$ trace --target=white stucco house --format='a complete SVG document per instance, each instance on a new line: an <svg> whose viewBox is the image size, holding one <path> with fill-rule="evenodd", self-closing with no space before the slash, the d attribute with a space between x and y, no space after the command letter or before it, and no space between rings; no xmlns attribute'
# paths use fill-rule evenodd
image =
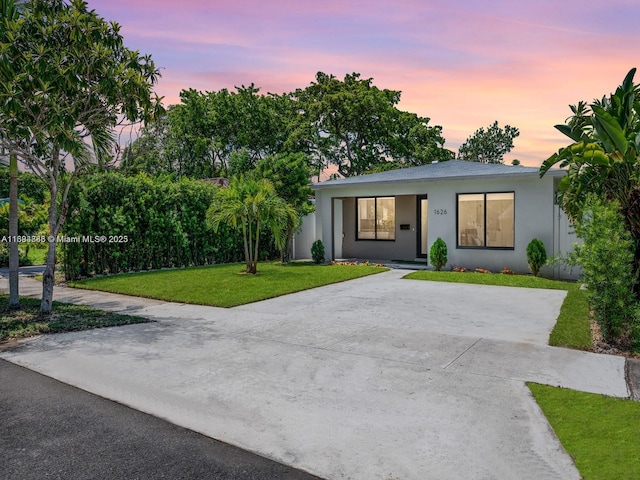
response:
<svg viewBox="0 0 640 480"><path fill-rule="evenodd" d="M567 173L559 169L550 171L541 179L538 168L497 164L487 164L454 160L432 164L312 184L316 197L315 225L308 229L314 238L323 240L327 259L350 258L395 261L427 261L427 254L434 241L440 236L448 246L448 268L456 266L472 269L479 267L498 272L505 267L518 272L527 272L526 246L534 237L542 240L550 257L559 253L570 251L576 238L568 221L555 202L558 180ZM566 268L545 266L542 272L544 276L559 278L576 278Z"/></svg>

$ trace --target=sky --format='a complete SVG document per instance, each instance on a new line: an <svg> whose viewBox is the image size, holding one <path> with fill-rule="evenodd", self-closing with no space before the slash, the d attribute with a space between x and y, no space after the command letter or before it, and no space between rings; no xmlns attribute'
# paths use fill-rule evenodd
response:
<svg viewBox="0 0 640 480"><path fill-rule="evenodd" d="M640 2L636 0L362 0L310 2L287 0L88 0L88 5L106 20L119 22L126 47L151 55L162 74L155 91L164 98L165 106L179 102L180 90L191 88L205 92L254 83L263 92L284 93L310 85L319 70L342 79L346 73L359 72L363 78L372 78L375 86L403 92L398 108L432 119L429 124L442 126L447 148L455 151L477 128L490 126L494 121L521 129L513 150L505 156L505 164L516 158L526 165L536 166L570 141L553 128L571 115L568 105L600 98L614 91L631 68L640 66Z"/></svg>

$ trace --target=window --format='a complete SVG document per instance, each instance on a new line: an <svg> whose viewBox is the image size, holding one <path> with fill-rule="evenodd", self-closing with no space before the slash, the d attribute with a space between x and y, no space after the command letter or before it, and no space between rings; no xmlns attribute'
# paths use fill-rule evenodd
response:
<svg viewBox="0 0 640 480"><path fill-rule="evenodd" d="M357 240L395 240L395 197L372 197L368 198L357 198Z"/></svg>
<svg viewBox="0 0 640 480"><path fill-rule="evenodd" d="M458 247L495 248L514 248L514 192L498 193L458 194Z"/></svg>

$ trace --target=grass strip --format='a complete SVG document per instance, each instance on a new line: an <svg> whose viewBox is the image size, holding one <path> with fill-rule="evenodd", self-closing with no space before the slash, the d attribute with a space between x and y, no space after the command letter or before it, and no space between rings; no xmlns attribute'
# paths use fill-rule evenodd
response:
<svg viewBox="0 0 640 480"><path fill-rule="evenodd" d="M527 383L528 387L553 428L561 443L572 458L582 477L586 480L636 480L640 478L640 414L640 402L531 383Z"/></svg>
<svg viewBox="0 0 640 480"><path fill-rule="evenodd" d="M145 318L96 310L86 306L68 304L54 301L52 313L47 316L40 316L40 299L25 297L20 298L21 309L11 311L8 307L10 297L6 294L0 294L0 343L12 339L18 339L46 333L55 333L75 331L106 327L148 322Z"/></svg>
<svg viewBox="0 0 640 480"><path fill-rule="evenodd" d="M245 264L235 264L124 274L89 279L71 283L73 287L97 290L176 302L223 307L232 307L356 278L381 272L387 269L371 266L329 265L320 265L294 262L289 264L269 263L258 263L258 275L243 274Z"/></svg>
<svg viewBox="0 0 640 480"><path fill-rule="evenodd" d="M553 346L560 346L584 350L589 350L592 346L589 315L589 309L586 291L580 290L580 286L576 283L523 275L491 274L471 272L431 271L426 271L411 272L403 278L409 279L499 286L552 289L566 290L567 294L560 311L559 316L549 338L549 344Z"/></svg>

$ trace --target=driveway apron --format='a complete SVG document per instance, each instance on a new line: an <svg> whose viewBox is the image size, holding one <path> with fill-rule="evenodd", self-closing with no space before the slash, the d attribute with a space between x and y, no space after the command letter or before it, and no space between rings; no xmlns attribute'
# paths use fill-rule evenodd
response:
<svg viewBox="0 0 640 480"><path fill-rule="evenodd" d="M566 292L560 291L441 283L401 279L406 271L392 271L230 309L170 303L57 287L56 299L132 313L156 320L152 323L38 337L0 353L1 357L80 388L168 420L176 424L329 479L577 479L581 478L525 385L525 380L627 398L623 358L550 347L546 344ZM21 279L21 293L39 294L38 285L30 279ZM1 279L0 287L6 290L8 281Z"/></svg>

